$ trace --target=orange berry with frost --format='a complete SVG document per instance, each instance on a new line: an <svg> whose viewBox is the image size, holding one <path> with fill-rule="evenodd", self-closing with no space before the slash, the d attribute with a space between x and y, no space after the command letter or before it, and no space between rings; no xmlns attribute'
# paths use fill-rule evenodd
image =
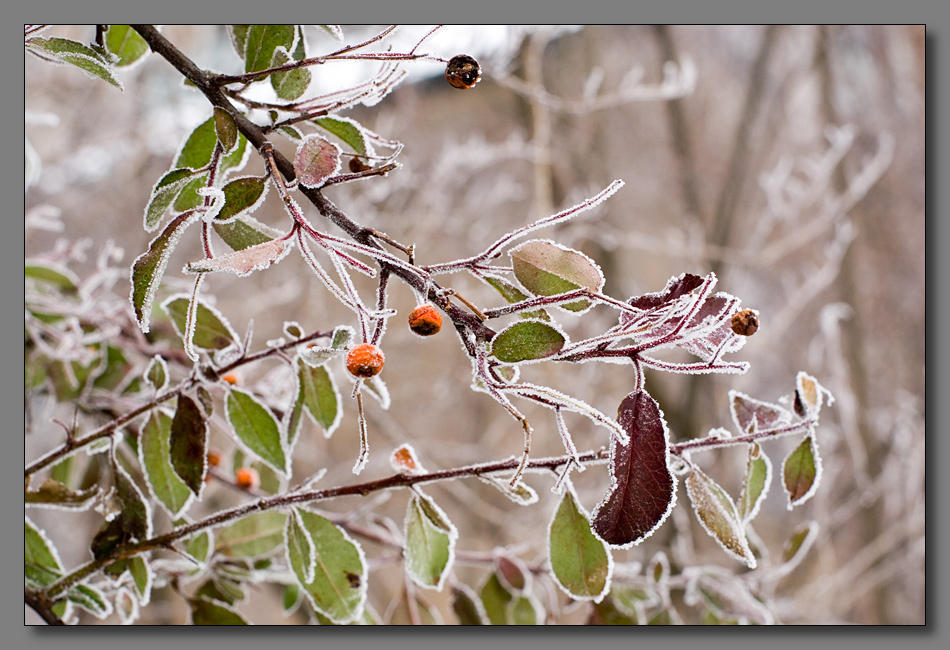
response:
<svg viewBox="0 0 950 650"><path fill-rule="evenodd" d="M382 369L384 362L384 355L381 349L374 345L369 343L365 343L354 346L347 355L346 362L346 368L352 375L362 378L369 378L378 374Z"/></svg>
<svg viewBox="0 0 950 650"><path fill-rule="evenodd" d="M410 314L408 320L410 328L413 332L421 336L428 336L436 334L440 331L442 323L442 318L437 309L430 305L422 305L413 310Z"/></svg>

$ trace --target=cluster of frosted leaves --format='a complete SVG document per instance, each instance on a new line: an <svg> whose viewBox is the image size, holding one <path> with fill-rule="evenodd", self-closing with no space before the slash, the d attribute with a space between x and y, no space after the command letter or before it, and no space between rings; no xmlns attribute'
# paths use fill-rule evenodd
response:
<svg viewBox="0 0 950 650"><path fill-rule="evenodd" d="M663 290L629 299L627 303L634 310L621 312L616 335L628 337L646 350L677 346L702 359L706 365L692 366L689 371L745 372L748 364L719 364L719 360L724 354L736 352L744 346L746 337L736 335L731 329L731 317L738 308L739 299L725 292L711 293L718 279L711 273L704 278L690 273L685 273L670 279Z"/></svg>
<svg viewBox="0 0 950 650"><path fill-rule="evenodd" d="M56 37L45 37L34 35L25 40L26 50L42 58L72 65L78 68L90 77L102 79L121 90L123 86L117 75L117 69L132 66L142 61L149 50L147 43L128 25L108 25L104 35L103 44L85 44L74 40Z"/></svg>

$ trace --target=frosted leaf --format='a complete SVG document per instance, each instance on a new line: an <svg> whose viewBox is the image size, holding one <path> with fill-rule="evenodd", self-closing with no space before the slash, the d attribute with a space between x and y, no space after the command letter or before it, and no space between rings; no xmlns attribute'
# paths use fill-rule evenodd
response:
<svg viewBox="0 0 950 650"><path fill-rule="evenodd" d="M752 443L750 447L742 490L737 506L737 510L744 525L752 520L757 514L761 505L767 494L771 482L772 470L771 462L757 443Z"/></svg>
<svg viewBox="0 0 950 650"><path fill-rule="evenodd" d="M756 561L746 539L744 528L734 503L727 492L695 466L686 479L687 493L699 521L708 534L714 538L727 553L736 559L743 562L751 569L756 568Z"/></svg>
<svg viewBox="0 0 950 650"><path fill-rule="evenodd" d="M394 471L410 475L423 474L427 471L418 459L417 454L412 445L408 443L405 443L392 452L390 458L390 464Z"/></svg>
<svg viewBox="0 0 950 650"><path fill-rule="evenodd" d="M255 271L265 269L283 259L293 246L291 240L276 239L249 247L242 250L189 263L184 267L183 272L193 274L218 271L222 271L234 273L240 277L244 277Z"/></svg>
<svg viewBox="0 0 950 650"><path fill-rule="evenodd" d="M149 332L150 318L154 297L166 269L169 257L186 227L196 218L194 214L184 214L177 217L150 243L147 251L135 259L131 268L131 287L130 298L140 329L145 333Z"/></svg>
<svg viewBox="0 0 950 650"><path fill-rule="evenodd" d="M604 498L594 510L591 518L592 528L598 536L612 546L624 548L638 544L654 532L668 518L676 499L676 483L669 469L669 434L665 421L657 403L646 391L641 390L628 395L619 406L618 422L629 438L628 444L622 445L618 436L611 436L609 470L611 481L610 487Z"/></svg>
<svg viewBox="0 0 950 650"><path fill-rule="evenodd" d="M512 260L514 273L519 282L533 294L541 296L554 296L581 288L586 288L599 293L605 282L602 271L592 259L580 252L566 247L549 240L530 240L509 251ZM577 313L584 313L594 304L588 300L579 300L566 304L557 305L562 309Z"/></svg>
<svg viewBox="0 0 950 650"><path fill-rule="evenodd" d="M778 405L754 399L736 390L729 390L730 408L736 430L742 434L754 433L758 431L775 428L790 422L792 418L791 413L786 409Z"/></svg>
<svg viewBox="0 0 950 650"><path fill-rule="evenodd" d="M161 392L167 387L168 383L169 375L167 363L161 356L155 355L150 361L143 375L146 381L155 388L156 392Z"/></svg>
<svg viewBox="0 0 950 650"><path fill-rule="evenodd" d="M830 392L826 389L813 377L802 371L797 374L796 381L795 408L797 413L803 417L817 418L821 408L824 397L827 396L829 405L833 402L833 397Z"/></svg>
<svg viewBox="0 0 950 650"><path fill-rule="evenodd" d="M711 567L695 572L687 584L684 600L688 605L694 606L701 603L715 616L720 619L737 620L742 624L770 625L774 623L774 617L770 610L752 594L746 582L731 574Z"/></svg>
<svg viewBox="0 0 950 650"><path fill-rule="evenodd" d="M294 159L294 169L300 184L308 188L318 188L331 176L339 172L341 151L339 146L318 135L312 134L305 137L297 149Z"/></svg>
<svg viewBox="0 0 950 650"><path fill-rule="evenodd" d="M454 563L455 557L455 546L458 536L458 531L440 507L428 496L418 491L408 503L404 524L406 570L412 580L421 587L441 591Z"/></svg>
<svg viewBox="0 0 950 650"><path fill-rule="evenodd" d="M783 484L788 500L787 509L791 510L794 506L800 505L812 497L816 492L821 478L822 466L813 434L805 437L799 445L789 453L783 464Z"/></svg>
<svg viewBox="0 0 950 650"><path fill-rule="evenodd" d="M492 339L490 354L503 363L520 363L538 361L553 355L562 349L568 340L566 335L560 327L550 323L534 319L527 319L515 323L503 329Z"/></svg>
<svg viewBox="0 0 950 650"><path fill-rule="evenodd" d="M497 489L516 504L525 506L535 504L539 499L539 495L535 490L520 480L512 487L508 479L503 480L490 476L478 475L479 479Z"/></svg>

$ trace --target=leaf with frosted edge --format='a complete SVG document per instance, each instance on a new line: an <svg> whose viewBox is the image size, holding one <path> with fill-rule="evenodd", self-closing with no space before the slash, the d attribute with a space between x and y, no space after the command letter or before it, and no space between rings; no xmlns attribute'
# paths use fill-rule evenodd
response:
<svg viewBox="0 0 950 650"><path fill-rule="evenodd" d="M341 150L337 145L318 135L310 134L304 138L298 147L293 162L298 181L303 186L309 188L316 188L322 186L325 180L339 171Z"/></svg>
<svg viewBox="0 0 950 650"><path fill-rule="evenodd" d="M193 625L248 625L247 621L235 610L231 607L219 602L214 602L201 598L189 599L191 610L191 619Z"/></svg>
<svg viewBox="0 0 950 650"><path fill-rule="evenodd" d="M485 625L487 622L487 615L484 607L481 601L471 587L463 583L452 584L451 590L452 594L452 608L458 619L460 625Z"/></svg>
<svg viewBox="0 0 950 650"><path fill-rule="evenodd" d="M781 570L783 574L789 572L799 565L803 558L816 541L819 530L819 524L815 521L810 521L794 531L788 540L783 550L782 557L783 564Z"/></svg>
<svg viewBox="0 0 950 650"><path fill-rule="evenodd" d="M150 601L151 593L153 582L153 573L149 565L146 560L141 554L130 559L128 569L133 581L140 605L145 607Z"/></svg>
<svg viewBox="0 0 950 650"><path fill-rule="evenodd" d="M293 247L292 241L281 239L276 239L249 247L240 251L225 254L188 263L182 272L195 274L210 272L230 272L235 274L239 277L245 277L256 271L265 269L282 260Z"/></svg>
<svg viewBox="0 0 950 650"><path fill-rule="evenodd" d="M287 459L283 445L283 436L278 421L266 406L262 404L249 393L237 388L230 388L227 398L227 417L241 444L283 476L287 474Z"/></svg>
<svg viewBox="0 0 950 650"><path fill-rule="evenodd" d="M361 124L347 117L328 116L326 117L316 118L312 121L319 127L343 141L356 153L362 155L373 155L374 151L365 136Z"/></svg>
<svg viewBox="0 0 950 650"><path fill-rule="evenodd" d="M564 494L549 527L548 536L549 556L555 583L571 597L582 600L600 600L608 592L612 570L612 558L604 542L592 534L587 513L578 502L572 485L568 480Z"/></svg>
<svg viewBox="0 0 950 650"><path fill-rule="evenodd" d="M820 480L822 467L814 435L807 435L797 447L788 454L783 463L783 484L788 500L787 508L791 510L794 506L801 505L815 494Z"/></svg>
<svg viewBox="0 0 950 650"><path fill-rule="evenodd" d="M144 229L148 232L154 231L158 226L167 209L172 205L178 195L185 186L195 178L195 172L187 168L177 168L168 172L159 179L153 187L144 214Z"/></svg>
<svg viewBox="0 0 950 650"><path fill-rule="evenodd" d="M250 73L270 68L277 47L282 46L288 52L294 49L296 34L295 25L250 25L246 31L244 52L245 56L245 72Z"/></svg>
<svg viewBox="0 0 950 650"><path fill-rule="evenodd" d="M80 42L62 38L48 38L37 37L26 40L27 49L78 67L89 76L103 79L121 90L123 86L116 77L110 61L101 53Z"/></svg>
<svg viewBox="0 0 950 650"><path fill-rule="evenodd" d="M214 221L219 223L233 220L239 216L252 213L262 204L266 196L269 185L264 177L249 176L230 180L222 189L225 199L224 204Z"/></svg>
<svg viewBox="0 0 950 650"><path fill-rule="evenodd" d="M227 26L227 32L232 45L237 53L243 60L245 55L247 35L250 25L244 24L240 25L232 24Z"/></svg>
<svg viewBox="0 0 950 650"><path fill-rule="evenodd" d="M504 625L508 624L507 606L514 598L508 589L504 586L496 573L492 573L483 585L479 593L482 604L489 622L493 625Z"/></svg>
<svg viewBox="0 0 950 650"><path fill-rule="evenodd" d="M84 490L72 490L60 481L47 477L37 489L26 489L24 504L31 507L45 507L67 509L76 511L88 509L93 503L93 499L98 493L98 488L94 486Z"/></svg>
<svg viewBox="0 0 950 650"><path fill-rule="evenodd" d="M754 399L736 390L729 390L730 408L734 422L738 431L743 434L751 433L780 426L791 421L791 413L787 410L778 405L769 403Z"/></svg>
<svg viewBox="0 0 950 650"><path fill-rule="evenodd" d="M24 558L25 558L24 573L27 583L42 587L48 586L62 575L63 567L56 548L45 532L34 523L29 517L25 517Z"/></svg>
<svg viewBox="0 0 950 650"><path fill-rule="evenodd" d="M496 290L510 305L519 302L529 299L529 297L514 285L500 278L490 276L486 276L481 278ZM546 311L542 309L519 312L520 317L527 319L531 318L549 322L552 320Z"/></svg>
<svg viewBox="0 0 950 650"><path fill-rule="evenodd" d="M231 557L259 557L269 554L281 545L284 540L284 530L287 523L287 514L271 510L251 514L241 518L216 532L214 548L215 552Z"/></svg>
<svg viewBox="0 0 950 650"><path fill-rule="evenodd" d="M286 546L287 555L293 565L295 559L300 569L299 581L303 584L311 583L315 580L316 551L312 537L299 520L298 511L294 510L288 517L287 526L285 530Z"/></svg>
<svg viewBox="0 0 950 650"><path fill-rule="evenodd" d="M441 591L445 580L454 562L454 549L458 534L456 527L450 522L445 514L431 498L424 494L414 494L408 505L404 523L405 537L405 567L410 578L421 587Z"/></svg>
<svg viewBox="0 0 950 650"><path fill-rule="evenodd" d="M351 340L355 337L355 333L352 327L344 325L342 326L338 326L334 329L331 341L331 348L338 350L342 350L348 348Z"/></svg>
<svg viewBox="0 0 950 650"><path fill-rule="evenodd" d="M560 351L567 341L566 335L555 326L538 320L523 320L512 324L502 330L492 339L490 354L503 363L518 363L543 359L553 355Z"/></svg>
<svg viewBox="0 0 950 650"><path fill-rule="evenodd" d="M795 402L796 410L805 410L799 413L802 417L806 416L813 418L817 418L821 408L824 396L827 395L829 404L833 403L833 398L830 392L826 389L813 377L802 371L797 374L796 381L796 398Z"/></svg>
<svg viewBox="0 0 950 650"><path fill-rule="evenodd" d="M216 137L222 148L225 153L229 152L236 146L238 139L238 129L233 117L230 113L222 108L216 106L213 110L213 118Z"/></svg>
<svg viewBox="0 0 950 650"><path fill-rule="evenodd" d="M118 510L114 517L106 522L94 537L90 545L94 558L98 559L111 552L121 544L133 541L140 541L149 538L152 530L151 509L138 487L120 464L116 463L113 457L112 462L115 492Z"/></svg>
<svg viewBox="0 0 950 650"><path fill-rule="evenodd" d="M320 29L324 31L332 37L339 42L343 42L344 38L342 28L338 25L317 25Z"/></svg>
<svg viewBox="0 0 950 650"><path fill-rule="evenodd" d="M710 536L717 540L726 552L752 569L756 568L756 560L748 544L743 526L735 505L729 495L719 485L694 466L686 480L687 493L700 523Z"/></svg>
<svg viewBox="0 0 950 650"><path fill-rule="evenodd" d="M104 44L107 50L119 57L115 64L119 67L128 67L142 60L149 51L149 47L146 41L128 25L109 25L105 33Z"/></svg>
<svg viewBox="0 0 950 650"><path fill-rule="evenodd" d="M375 399L383 410L388 410L391 404L391 398L386 384L378 374L363 381L363 387L367 389L367 393Z"/></svg>
<svg viewBox="0 0 950 650"><path fill-rule="evenodd" d="M288 521L286 529L299 525L313 541L315 563L312 569L313 580L306 580L305 576L310 572L305 565L306 558L299 553L291 553L291 544L287 544L288 563L308 597L314 609L326 616L335 623L342 624L356 620L362 615L366 598L368 573L367 565L362 548L340 528L324 517L297 507L295 518Z"/></svg>
<svg viewBox="0 0 950 650"><path fill-rule="evenodd" d="M637 544L650 535L666 520L676 500L676 484L669 467L669 433L659 405L647 392L641 390L629 394L622 402L618 410L618 423L630 439L623 445L616 434L611 436L609 470L611 486L601 503L595 508L591 518L592 529L597 536L612 546L624 548Z"/></svg>
<svg viewBox="0 0 950 650"><path fill-rule="evenodd" d="M207 469L208 424L200 406L190 396L182 394L178 396L176 409L170 425L168 444L171 466L174 472L195 496L200 496Z"/></svg>
<svg viewBox="0 0 950 650"><path fill-rule="evenodd" d="M341 398L338 390L330 374L324 366L314 367L304 363L298 362L299 397L312 421L323 429L325 437L329 438L337 428L342 418Z"/></svg>
<svg viewBox="0 0 950 650"><path fill-rule="evenodd" d="M560 245L548 240L531 240L520 245L508 252L512 259L514 273L519 282L531 293L541 296L554 296L580 288L587 288L598 293L602 289L605 281L603 274L595 262L583 253ZM579 300L558 306L574 313L583 313L593 305L590 300Z"/></svg>
<svg viewBox="0 0 950 650"><path fill-rule="evenodd" d="M210 350L222 350L237 344L238 336L224 317L218 310L199 299L196 317L195 331L192 342L195 347ZM184 339L189 304L191 297L184 294L176 294L165 300L161 305L170 318L178 334Z"/></svg>
<svg viewBox="0 0 950 650"><path fill-rule="evenodd" d="M519 479L515 486L510 486L510 481L500 479L493 477L479 475L478 478L484 482L496 488L516 504L525 506L534 504L539 500L539 496L537 492Z"/></svg>
<svg viewBox="0 0 950 650"><path fill-rule="evenodd" d="M749 450L746 472L743 483L742 491L736 507L743 524L753 519L756 515L767 494L771 480L772 468L770 461L757 443L751 443Z"/></svg>
<svg viewBox="0 0 950 650"><path fill-rule="evenodd" d="M154 355L150 361L143 375L147 383L151 385L158 393L162 391L168 386L169 376L167 362L160 355Z"/></svg>
<svg viewBox="0 0 950 650"><path fill-rule="evenodd" d="M271 85L277 95L281 99L290 101L298 99L307 89L311 81L311 71L305 67L283 72L276 72L270 76ZM289 55L283 47L278 47L274 52L271 67L277 67L298 59ZM297 40L302 43L302 38Z"/></svg>
<svg viewBox="0 0 950 650"><path fill-rule="evenodd" d="M254 245L266 242L280 236L280 232L260 222L245 213L238 216L232 221L224 223L213 223L214 230L232 250L242 250Z"/></svg>
<svg viewBox="0 0 950 650"><path fill-rule="evenodd" d="M131 270L131 287L130 298L138 324L143 332L148 333L151 310L155 292L160 284L170 256L183 231L196 217L192 214L178 216L150 243L147 251L134 260Z"/></svg>
<svg viewBox="0 0 950 650"><path fill-rule="evenodd" d="M405 443L394 450L390 457L390 465L394 471L406 474L413 475L424 474L426 470L420 461L414 448L411 444Z"/></svg>
<svg viewBox="0 0 950 650"><path fill-rule="evenodd" d="M630 306L643 311L652 310L670 303L689 293L703 284L704 280L701 276L689 273L684 273L670 279L663 290L632 298L627 301ZM620 318L621 324L625 325L635 317L628 312L622 312Z"/></svg>
<svg viewBox="0 0 950 650"><path fill-rule="evenodd" d="M68 590L67 595L68 600L101 620L109 616L113 611L113 607L102 591L88 584L78 584Z"/></svg>
<svg viewBox="0 0 950 650"><path fill-rule="evenodd" d="M177 517L188 508L194 495L191 489L177 474L171 464L170 445L170 437L172 422L172 417L160 410L153 410L141 431L139 442L139 453L140 461L145 472L146 480L150 492L172 517Z"/></svg>
<svg viewBox="0 0 950 650"><path fill-rule="evenodd" d="M526 594L517 597L510 603L506 606L506 615L511 625L540 625L543 621L543 609L539 601L532 594Z"/></svg>

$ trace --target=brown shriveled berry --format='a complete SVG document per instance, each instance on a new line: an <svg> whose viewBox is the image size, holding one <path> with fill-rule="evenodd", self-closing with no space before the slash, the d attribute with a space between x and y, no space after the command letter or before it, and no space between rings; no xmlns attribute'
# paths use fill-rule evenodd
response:
<svg viewBox="0 0 950 650"><path fill-rule="evenodd" d="M410 328L413 332L421 336L428 336L436 334L440 331L442 323L442 318L440 313L432 305L422 305L413 310L410 314L408 320Z"/></svg>
<svg viewBox="0 0 950 650"><path fill-rule="evenodd" d="M733 315L731 322L731 328L736 334L744 336L751 336L757 331L759 324L758 318L754 311L749 309L744 309Z"/></svg>
<svg viewBox="0 0 950 650"><path fill-rule="evenodd" d="M471 56L460 54L452 58L448 63L445 72L445 77L449 84L458 89L469 89L475 86L481 77L481 71L478 62Z"/></svg>
<svg viewBox="0 0 950 650"><path fill-rule="evenodd" d="M245 489L250 489L258 487L260 483L260 478L258 472L252 468L244 467L239 469L235 473L235 479L238 486Z"/></svg>
<svg viewBox="0 0 950 650"><path fill-rule="evenodd" d="M384 362L384 354L377 346L367 343L363 343L352 348L347 355L346 364L347 370L356 377L367 378L377 375L382 369Z"/></svg>

